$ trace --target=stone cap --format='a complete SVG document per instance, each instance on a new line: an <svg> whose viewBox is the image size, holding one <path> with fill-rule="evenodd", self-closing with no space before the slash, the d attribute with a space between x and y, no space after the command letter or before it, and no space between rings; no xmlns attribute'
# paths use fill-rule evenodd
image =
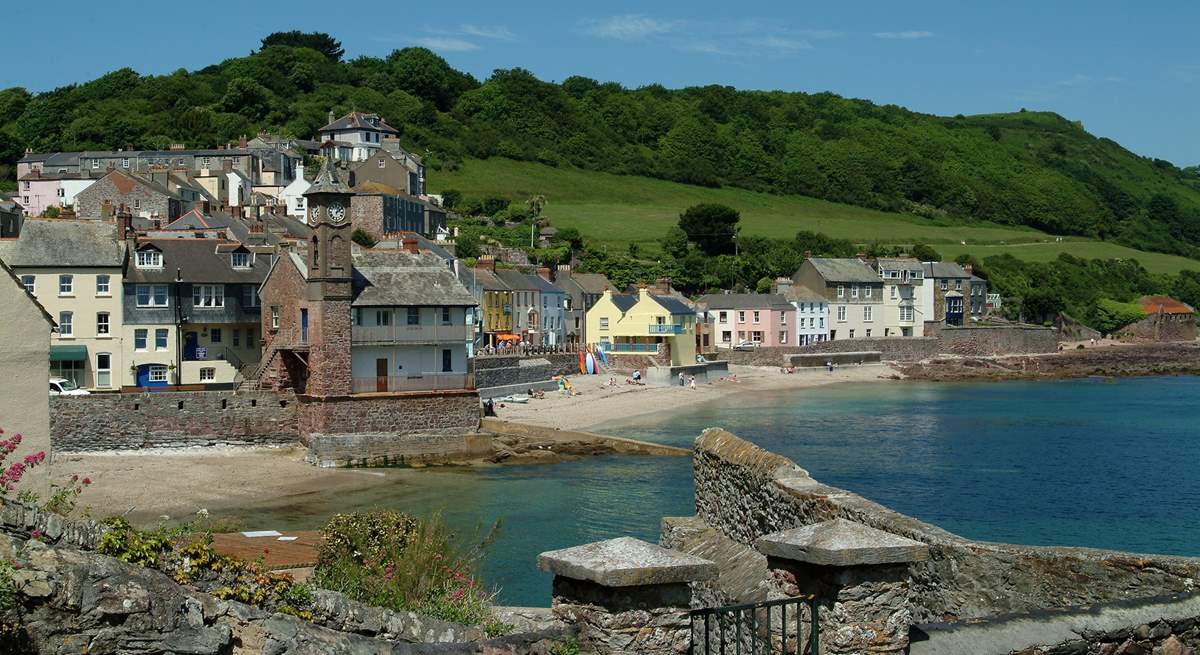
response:
<svg viewBox="0 0 1200 655"><path fill-rule="evenodd" d="M679 583L715 579L719 570L714 562L656 545L631 537L621 537L543 553L538 556L538 568L562 577L593 582L606 587L624 587L646 585Z"/></svg>
<svg viewBox="0 0 1200 655"><path fill-rule="evenodd" d="M773 533L760 538L754 543L757 549L766 556L816 565L837 567L902 563L924 560L928 557L928 547L923 543L876 529L859 523L841 518Z"/></svg>

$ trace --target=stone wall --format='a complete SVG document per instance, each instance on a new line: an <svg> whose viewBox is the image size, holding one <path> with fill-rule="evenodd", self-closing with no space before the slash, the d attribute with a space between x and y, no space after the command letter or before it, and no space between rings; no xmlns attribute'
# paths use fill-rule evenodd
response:
<svg viewBox="0 0 1200 655"><path fill-rule="evenodd" d="M930 362L916 362L897 366L904 375L911 378L933 380L1060 378L1098 376L1186 375L1200 374L1200 343L1172 343L1076 348L1052 354L981 358L942 359Z"/></svg>
<svg viewBox="0 0 1200 655"><path fill-rule="evenodd" d="M482 389L512 385L530 384L545 381L556 375L564 374L573 375L578 374L578 356L549 355L540 357L516 358L476 358L475 384L477 388ZM510 366L494 366L492 360L512 360ZM481 370L477 365L486 362L490 365Z"/></svg>
<svg viewBox="0 0 1200 655"><path fill-rule="evenodd" d="M939 353L965 356L992 356L997 355L1051 353L1057 351L1058 339L1055 329L1039 326L1008 325L1004 326L981 326L943 327L938 335L942 343Z"/></svg>
<svg viewBox="0 0 1200 655"><path fill-rule="evenodd" d="M1178 341L1194 341L1200 336L1195 315L1174 315L1165 313L1151 315L1119 330L1114 336L1124 341L1155 341L1159 342Z"/></svg>
<svg viewBox="0 0 1200 655"><path fill-rule="evenodd" d="M452 392L441 391L427 393L367 394L317 399L300 396L299 434L310 448L310 460L323 466L348 465L378 465L440 460L473 456L488 451L472 440L480 422L479 395L473 391Z"/></svg>
<svg viewBox="0 0 1200 655"><path fill-rule="evenodd" d="M221 445L264 445L296 443L299 439L297 427L297 402L293 395L261 391L198 391L194 392L152 392L129 394L95 394L88 396L57 396L50 399L51 442L57 451L86 451Z"/></svg>
<svg viewBox="0 0 1200 655"><path fill-rule="evenodd" d="M707 363L678 366L651 366L646 369L644 379L646 384L658 386L678 386L680 373L684 376L686 382L689 377L694 376L697 382L702 384L712 382L728 373L728 362L722 361L715 361Z"/></svg>
<svg viewBox="0 0 1200 655"><path fill-rule="evenodd" d="M1087 549L1018 546L971 541L898 513L846 491L820 484L793 462L720 430L709 429L696 440L693 462L697 519L724 537L749 547L758 537L777 531L841 517L929 545L930 559L911 565L914 620L924 621L993 616L1009 613L1076 606L1127 598L1146 597L1189 591L1200 573L1200 559L1165 556L1147 556ZM708 540L684 538L700 529L694 526L690 530L664 529L664 545L699 555ZM754 591L762 586L739 580L738 589ZM752 574L765 581L767 573L763 568Z"/></svg>

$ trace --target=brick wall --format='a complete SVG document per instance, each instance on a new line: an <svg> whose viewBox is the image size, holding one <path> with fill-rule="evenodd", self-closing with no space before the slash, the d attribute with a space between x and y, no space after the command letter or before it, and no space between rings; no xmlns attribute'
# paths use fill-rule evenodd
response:
<svg viewBox="0 0 1200 655"><path fill-rule="evenodd" d="M59 396L50 398L51 442L56 451L86 451L221 445L255 445L296 443L299 439L297 427L297 404L293 395L264 392L205 391L201 392L156 392L132 394L95 394L88 396Z"/></svg>
<svg viewBox="0 0 1200 655"><path fill-rule="evenodd" d="M475 451L473 442L480 418L479 396L475 391L396 394L370 394L324 398L319 401L310 397L300 397L299 430L302 439L310 446L310 459L324 466L355 464L390 464L416 460L443 459Z"/></svg>

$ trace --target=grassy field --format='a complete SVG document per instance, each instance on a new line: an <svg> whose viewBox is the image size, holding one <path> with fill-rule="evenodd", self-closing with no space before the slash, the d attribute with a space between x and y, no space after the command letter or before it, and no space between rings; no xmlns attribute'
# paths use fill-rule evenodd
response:
<svg viewBox="0 0 1200 655"><path fill-rule="evenodd" d="M743 233L787 239L800 230L809 230L866 244L877 241L890 244L928 243L950 258L967 251L981 257L1005 252L1037 262L1055 258L1061 251L1088 258L1137 258L1149 271L1174 273L1185 268L1200 270L1200 261L1169 255L1145 252L1105 242L1070 237L1058 243L1053 236L1028 228L1005 226L983 222L936 221L912 215L888 213L800 196L781 196L730 188L710 189L639 177L617 175L499 159L467 161L457 172L429 171L429 189L435 193L454 188L469 196L499 195L520 201L538 193L548 198L544 214L557 227L577 227L587 238L621 248L630 242L654 244L677 219L682 209L703 201L729 205L741 211Z"/></svg>

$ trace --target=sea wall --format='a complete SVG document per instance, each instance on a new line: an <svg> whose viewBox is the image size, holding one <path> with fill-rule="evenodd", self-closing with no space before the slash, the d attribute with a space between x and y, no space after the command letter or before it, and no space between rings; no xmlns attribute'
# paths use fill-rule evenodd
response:
<svg viewBox="0 0 1200 655"><path fill-rule="evenodd" d="M697 364L676 366L652 366L646 368L644 379L646 384L658 386L679 386L679 375L683 375L686 383L687 379L694 376L698 383L706 383L714 381L728 373L728 362L722 361L716 361Z"/></svg>
<svg viewBox="0 0 1200 655"><path fill-rule="evenodd" d="M1105 377L1159 375L1183 375L1200 374L1200 343L1193 342L1090 347L1071 349L1052 354L1011 356L1006 357L941 359L925 362L911 362L898 365L898 369L908 378L932 380L1058 378L1100 376Z"/></svg>
<svg viewBox="0 0 1200 655"><path fill-rule="evenodd" d="M51 442L55 451L89 451L222 445L264 445L296 443L299 439L297 424L297 402L293 395L263 391L194 391L190 392L152 392L128 394L95 394L87 396L57 396L50 399Z"/></svg>
<svg viewBox="0 0 1200 655"><path fill-rule="evenodd" d="M309 460L322 466L359 465L385 465L450 460L490 453L490 445L477 438L480 416L479 395L474 391L440 391L427 393L367 394L316 399L299 396L299 435L309 448Z"/></svg>
<svg viewBox="0 0 1200 655"><path fill-rule="evenodd" d="M805 346L781 347L763 347L747 351L720 350L717 356L734 364L754 366L781 366L788 362L790 356L804 354L845 353L871 351L880 353L883 360L890 361L912 361L926 359L937 355L941 348L940 340L932 337L878 338L844 339L822 342Z"/></svg>
<svg viewBox="0 0 1200 655"><path fill-rule="evenodd" d="M1162 313L1150 315L1143 319L1127 326L1118 331L1114 336L1122 341L1149 342L1194 341L1200 334L1198 330L1196 315L1175 315Z"/></svg>
<svg viewBox="0 0 1200 655"><path fill-rule="evenodd" d="M929 545L930 559L910 565L914 619L919 622L993 616L1187 592L1196 584L1200 560L1192 558L1138 555L1089 549L1034 547L971 541L894 511L849 492L819 483L789 459L768 452L721 429L708 429L696 441L693 457L696 517L664 520L664 545L714 559L713 549L733 553L772 532L841 517ZM741 579L732 583L752 600L762 585ZM742 572L742 576L766 580L766 568ZM719 538L704 538L704 530L712 530ZM718 562L724 567L739 565L734 562ZM736 594L723 590L727 600Z"/></svg>

